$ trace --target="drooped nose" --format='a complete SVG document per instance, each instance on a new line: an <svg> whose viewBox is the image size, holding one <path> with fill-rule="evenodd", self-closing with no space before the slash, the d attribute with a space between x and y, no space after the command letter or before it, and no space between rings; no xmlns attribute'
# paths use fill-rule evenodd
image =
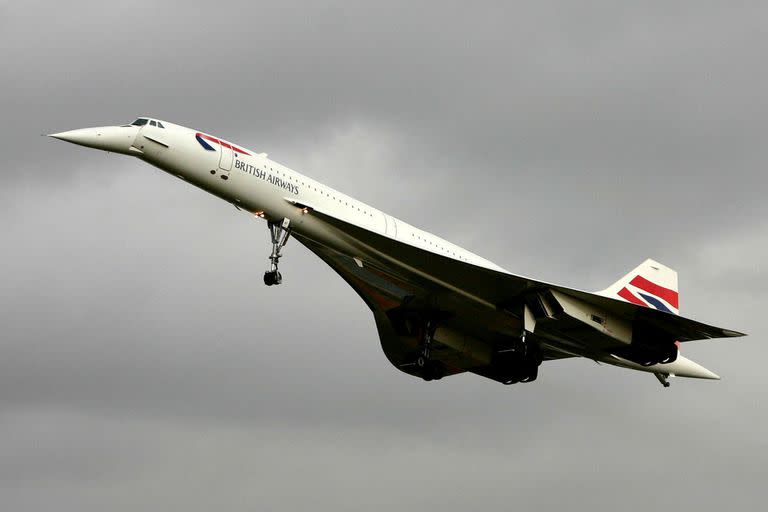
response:
<svg viewBox="0 0 768 512"><path fill-rule="evenodd" d="M138 127L134 126L106 126L100 127L79 129L51 134L49 136L57 139L91 148L112 152L127 154L134 154L129 150L138 132Z"/></svg>

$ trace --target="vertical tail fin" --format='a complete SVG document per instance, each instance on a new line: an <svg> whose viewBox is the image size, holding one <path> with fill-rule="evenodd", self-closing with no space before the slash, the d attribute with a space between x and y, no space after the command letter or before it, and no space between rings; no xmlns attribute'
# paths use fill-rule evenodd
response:
<svg viewBox="0 0 768 512"><path fill-rule="evenodd" d="M676 271L652 259L648 259L605 290L596 293L600 295L612 298L616 298L642 306L652 308L679 315L679 304L678 277Z"/></svg>

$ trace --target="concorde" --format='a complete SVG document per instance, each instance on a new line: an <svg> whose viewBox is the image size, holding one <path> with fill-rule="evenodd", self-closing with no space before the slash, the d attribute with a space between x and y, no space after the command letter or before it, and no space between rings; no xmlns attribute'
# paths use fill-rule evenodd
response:
<svg viewBox="0 0 768 512"><path fill-rule="evenodd" d="M680 316L677 272L650 258L603 291L587 292L516 275L471 252L387 214L278 163L261 154L212 135L155 118L142 117L128 125L78 129L49 136L86 147L133 156L201 188L266 222L271 238L270 268L263 274L266 286L279 285L283 279L278 267L282 251L290 237L296 239L336 271L349 284L372 311L384 353L391 363L403 372L430 381L467 371L506 384L535 381L542 361L580 357L620 367L652 373L667 388L671 376L719 380L719 376L679 354L681 343L703 339L744 336L738 332L708 325Z"/></svg>

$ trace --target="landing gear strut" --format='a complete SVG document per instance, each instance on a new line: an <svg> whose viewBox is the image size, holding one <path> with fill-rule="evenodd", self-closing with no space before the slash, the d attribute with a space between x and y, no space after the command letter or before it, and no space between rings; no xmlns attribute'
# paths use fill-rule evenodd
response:
<svg viewBox="0 0 768 512"><path fill-rule="evenodd" d="M269 258L271 262L270 269L264 273L264 282L267 286L278 285L282 283L282 277L278 269L278 265L281 254L281 250L286 244L291 233L290 222L289 218L283 218L281 222L271 221L268 224L270 232L272 245L272 250Z"/></svg>
<svg viewBox="0 0 768 512"><path fill-rule="evenodd" d="M416 366L420 375L425 381L438 380L445 376L445 367L443 363L439 361L431 359L431 345L436 327L434 326L432 320L426 322L422 343L422 349L416 360Z"/></svg>

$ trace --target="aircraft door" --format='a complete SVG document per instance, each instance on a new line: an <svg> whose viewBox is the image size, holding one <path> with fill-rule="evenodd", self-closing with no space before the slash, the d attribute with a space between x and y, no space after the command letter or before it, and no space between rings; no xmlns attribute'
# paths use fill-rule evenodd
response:
<svg viewBox="0 0 768 512"><path fill-rule="evenodd" d="M220 171L227 173L231 170L233 163L234 156L232 148L228 144L220 143L220 160L219 165Z"/></svg>
<svg viewBox="0 0 768 512"><path fill-rule="evenodd" d="M385 231L387 235L393 238L397 239L397 226L395 218L388 215L384 214L385 218Z"/></svg>

